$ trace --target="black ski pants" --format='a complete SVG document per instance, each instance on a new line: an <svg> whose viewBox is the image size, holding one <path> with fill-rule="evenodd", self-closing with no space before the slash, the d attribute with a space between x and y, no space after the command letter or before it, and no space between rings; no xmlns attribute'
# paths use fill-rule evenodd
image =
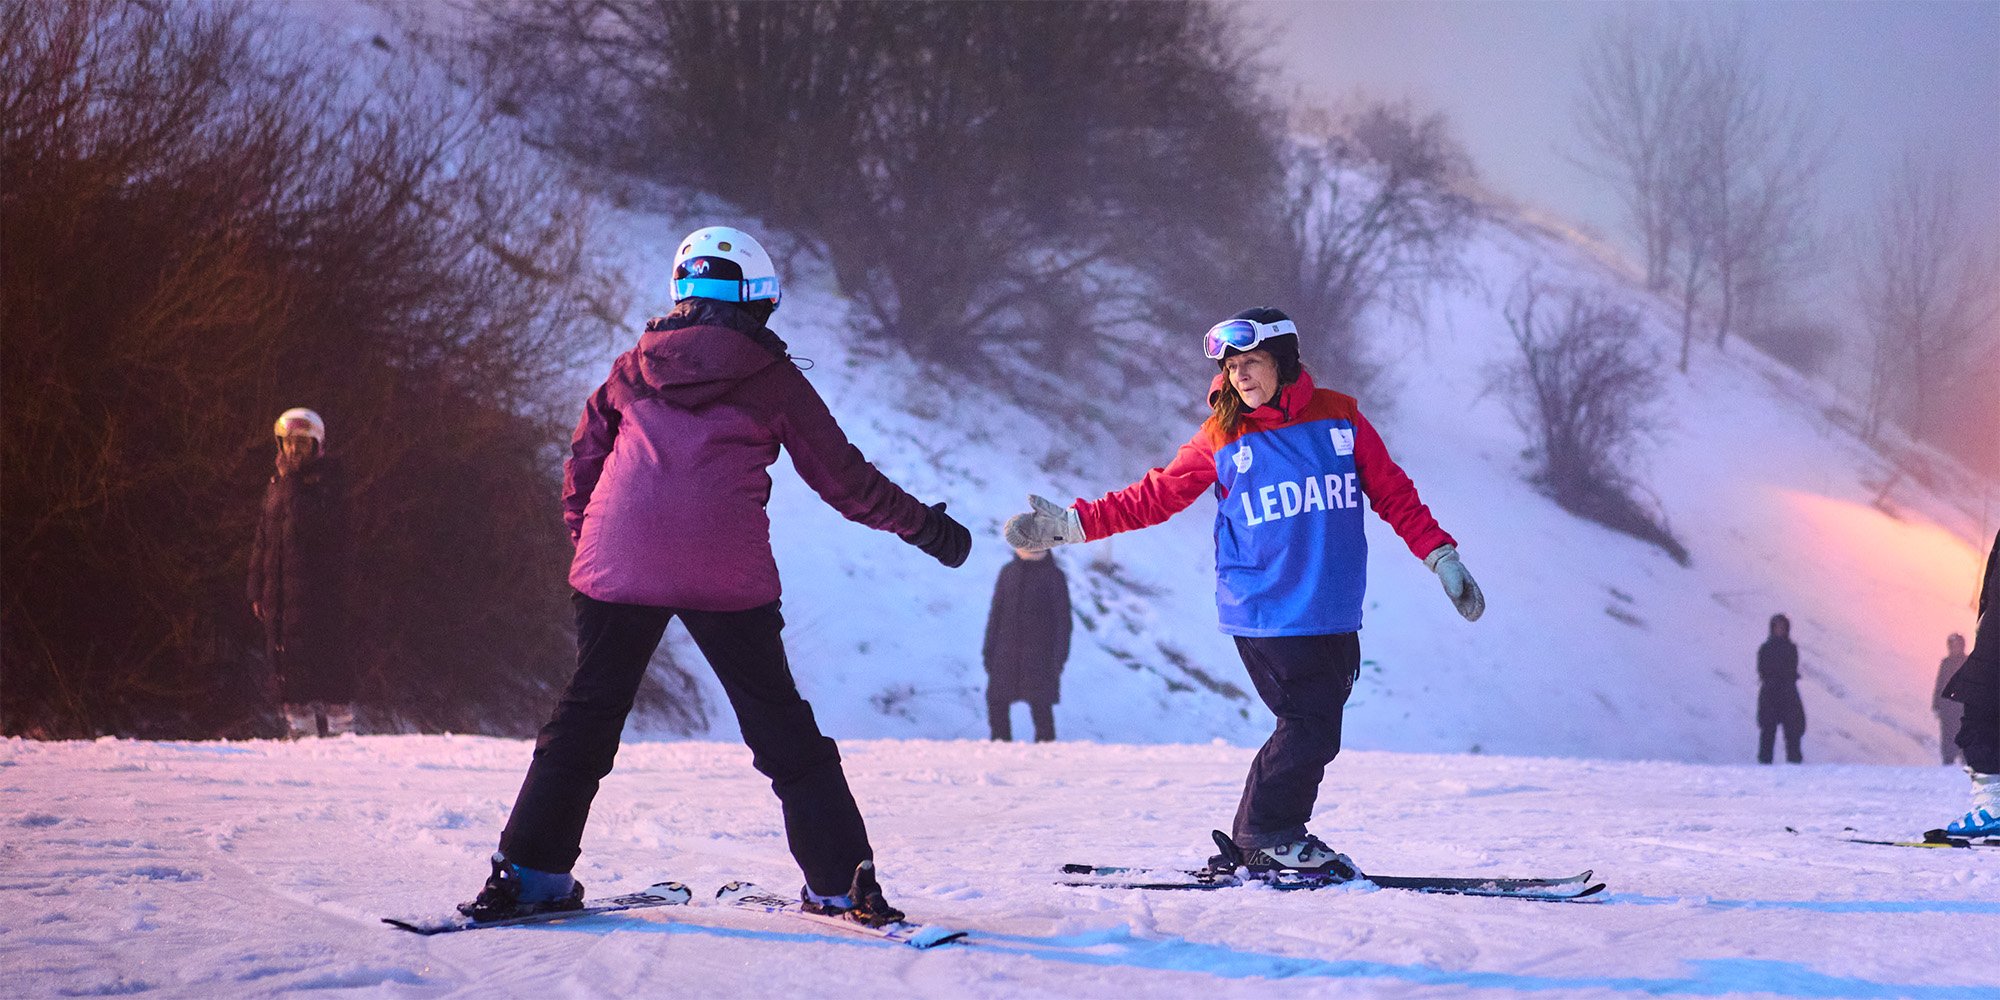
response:
<svg viewBox="0 0 2000 1000"><path fill-rule="evenodd" d="M1276 728L1254 758L1233 825L1232 838L1243 848L1274 847L1304 838L1325 768L1340 750L1344 708L1360 670L1358 633L1307 636L1236 637L1236 646L1259 696L1277 717Z"/></svg>
<svg viewBox="0 0 2000 1000"><path fill-rule="evenodd" d="M1001 696L996 696L989 691L988 696L989 725L992 739L996 741L1012 741L1011 708L1013 701ZM1035 742L1051 742L1056 739L1052 704L1029 700L1030 714L1033 727Z"/></svg>
<svg viewBox="0 0 2000 1000"><path fill-rule="evenodd" d="M1803 720L1788 718L1760 726L1758 753L1759 764L1773 764L1774 747L1778 729L1783 729L1787 761L1794 764L1803 763L1802 752Z"/></svg>
<svg viewBox="0 0 2000 1000"><path fill-rule="evenodd" d="M578 666L550 721L541 729L532 762L500 841L500 850L513 862L537 870L566 873L574 867L591 803L602 779L611 771L625 721L651 658L672 618L679 617L720 681L734 711L757 770L769 778L781 804L789 846L813 891L826 896L848 892L857 864L873 857L863 821L845 778L836 744L820 732L809 704L798 693L782 644L779 602L744 611L714 612L601 602L579 593L573 595L578 635Z"/></svg>

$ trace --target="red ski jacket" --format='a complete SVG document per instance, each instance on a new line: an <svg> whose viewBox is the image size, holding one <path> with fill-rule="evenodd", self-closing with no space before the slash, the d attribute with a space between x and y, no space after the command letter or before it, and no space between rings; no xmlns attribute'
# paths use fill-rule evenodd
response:
<svg viewBox="0 0 2000 1000"><path fill-rule="evenodd" d="M1246 636L1330 634L1359 630L1367 567L1358 491L1419 558L1455 541L1438 524L1353 397L1316 387L1306 372L1274 401L1247 413L1234 434L1224 434L1212 419L1204 423L1165 468L1154 468L1139 482L1094 501L1075 502L1086 537L1093 539L1162 523L1212 488L1218 501L1215 526L1219 612L1223 632ZM1211 402L1225 383L1219 374L1210 388Z"/></svg>

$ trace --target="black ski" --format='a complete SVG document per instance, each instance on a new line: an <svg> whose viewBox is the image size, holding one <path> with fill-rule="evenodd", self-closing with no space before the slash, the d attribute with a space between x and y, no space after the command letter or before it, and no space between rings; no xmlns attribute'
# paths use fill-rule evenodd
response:
<svg viewBox="0 0 2000 1000"><path fill-rule="evenodd" d="M508 919L482 922L457 914L442 918L382 918L384 922L396 928L426 936L478 929L538 924L627 910L687 904L691 897L690 889L678 882L661 882L636 893L621 896L586 899L581 909L546 912Z"/></svg>
<svg viewBox="0 0 2000 1000"><path fill-rule="evenodd" d="M871 926L836 916L807 912L798 898L768 892L751 883L738 881L726 884L716 893L716 900L725 905L793 918L922 949L926 949L965 938L965 931L908 921L900 921L878 926Z"/></svg>
<svg viewBox="0 0 2000 1000"><path fill-rule="evenodd" d="M1136 867L1066 864L1063 874L1089 877L1061 881L1066 886L1160 890L1215 890L1255 884L1283 891L1321 889L1363 880L1381 888L1447 894L1472 895L1558 901L1582 899L1604 891L1605 883L1593 882L1591 870L1562 878L1500 878L1362 875L1357 880L1317 874L1293 872L1252 873L1240 868L1240 851L1223 831L1213 832L1227 867L1217 868L1160 870Z"/></svg>
<svg viewBox="0 0 2000 1000"><path fill-rule="evenodd" d="M1921 840L1891 840L1854 837L1842 838L1849 842L1898 847L1944 849L2000 848L2000 837L1969 838L1949 835L1944 829L1934 829L1925 832ZM1848 832L1858 832L1848 827Z"/></svg>

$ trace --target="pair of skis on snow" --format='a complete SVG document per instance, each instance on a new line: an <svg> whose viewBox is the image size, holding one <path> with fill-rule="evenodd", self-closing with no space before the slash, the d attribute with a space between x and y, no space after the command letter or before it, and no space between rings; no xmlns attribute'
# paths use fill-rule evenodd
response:
<svg viewBox="0 0 2000 1000"><path fill-rule="evenodd" d="M750 882L728 882L715 895L716 905L785 916L923 949L961 939L966 932L906 921L873 926L835 916L804 911L801 900L768 892ZM580 909L546 912L515 918L481 922L459 915L437 920L383 918L383 923L425 936L486 928L542 924L615 912L690 905L693 893L681 882L661 882L633 894L586 899Z"/></svg>
<svg viewBox="0 0 2000 1000"><path fill-rule="evenodd" d="M1064 864L1065 886L1154 890L1211 890L1256 884L1279 890L1312 890L1362 880L1381 888L1437 893L1561 901L1581 899L1603 891L1605 884L1592 881L1591 871L1563 878L1482 878L1363 876L1355 881L1299 872L1249 873L1241 868L1241 852L1224 832L1213 832L1225 865L1195 870L1159 870L1140 867ZM738 881L726 884L715 894L715 904L806 921L923 949L965 939L966 931L904 920L874 927L836 916L807 912L798 899L768 892L751 883ZM383 918L393 927L425 936L486 928L541 924L622 911L690 905L693 893L681 882L661 882L633 894L586 899L582 908L479 923L460 914L441 919Z"/></svg>
<svg viewBox="0 0 2000 1000"><path fill-rule="evenodd" d="M1280 891L1311 890L1350 884L1371 884L1380 888L1443 894L1486 896L1549 901L1579 900L1604 891L1606 884L1594 881L1591 870L1561 878L1504 878L1362 875L1352 878L1301 872L1250 872L1242 866L1242 850L1222 830L1211 833L1220 852L1218 863L1205 868L1157 870L1144 867L1065 864L1062 885L1149 890L1215 890L1255 884Z"/></svg>

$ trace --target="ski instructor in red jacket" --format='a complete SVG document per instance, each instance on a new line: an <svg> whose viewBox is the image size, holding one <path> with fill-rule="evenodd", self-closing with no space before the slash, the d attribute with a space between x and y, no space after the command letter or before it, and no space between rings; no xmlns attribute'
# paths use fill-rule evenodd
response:
<svg viewBox="0 0 2000 1000"><path fill-rule="evenodd" d="M1222 368L1209 387L1212 414L1169 464L1127 488L1065 508L1031 495L1031 511L1009 519L1004 530L1010 544L1031 550L1090 540L1163 522L1212 490L1218 502L1215 518L1217 594L1221 630L1230 635L1260 696L1277 718L1276 729L1252 762L1231 835L1252 873L1292 871L1351 878L1357 873L1349 858L1328 848L1306 829L1326 766L1339 752L1344 705L1358 674L1366 559L1362 498L1441 579L1448 597L1468 621L1484 611L1484 597L1456 554L1454 539L1439 526L1352 397L1317 387L1300 363L1296 325L1280 310L1258 307L1211 327L1204 339L1205 354Z"/></svg>
<svg viewBox="0 0 2000 1000"><path fill-rule="evenodd" d="M806 879L802 893L807 909L877 926L903 918L882 896L861 814L847 784L836 744L821 733L792 676L781 637L780 584L769 536L770 467L783 447L803 481L849 520L895 534L951 568L964 564L971 535L938 504L927 507L884 476L853 446L767 324L781 297L775 266L758 242L736 229L709 226L683 239L674 260L674 309L648 326L637 347L616 358L607 381L588 398L565 464L564 514L576 551L570 572L578 642L577 669L539 740L482 892L460 910L481 922L582 906L583 889L571 875L592 800L611 765L638 686L670 620L678 616L718 677L759 771L768 777L780 802L789 846Z"/></svg>

